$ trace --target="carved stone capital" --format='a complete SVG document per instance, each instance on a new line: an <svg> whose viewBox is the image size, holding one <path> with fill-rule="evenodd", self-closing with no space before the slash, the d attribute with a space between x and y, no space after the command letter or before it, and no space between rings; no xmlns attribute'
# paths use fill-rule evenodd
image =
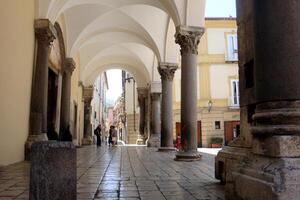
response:
<svg viewBox="0 0 300 200"><path fill-rule="evenodd" d="M48 45L50 45L57 37L56 29L55 28L51 22L47 19L36 19L34 25L36 38L41 42L45 42Z"/></svg>
<svg viewBox="0 0 300 200"><path fill-rule="evenodd" d="M175 63L159 63L159 65L158 70L161 76L161 79L164 80L172 81L174 77L175 72L178 68L178 65Z"/></svg>
<svg viewBox="0 0 300 200"><path fill-rule="evenodd" d="M88 87L84 87L83 90L83 99L85 103L90 103L93 97L93 86L86 86Z"/></svg>
<svg viewBox="0 0 300 200"><path fill-rule="evenodd" d="M67 73L72 74L72 73L74 70L76 66L76 64L73 58L66 58L65 60L65 64L64 71Z"/></svg>
<svg viewBox="0 0 300 200"><path fill-rule="evenodd" d="M196 27L178 26L177 28L176 26L175 42L180 45L181 49L181 54L198 54L198 45L203 34L204 34L205 30L204 28Z"/></svg>
<svg viewBox="0 0 300 200"><path fill-rule="evenodd" d="M156 101L160 100L161 94L162 93L158 93L154 92L156 93L151 93L151 99L152 101Z"/></svg>
<svg viewBox="0 0 300 200"><path fill-rule="evenodd" d="M148 88L137 88L138 97L138 101L140 106L143 104L144 104L145 101L144 101L148 96Z"/></svg>
<svg viewBox="0 0 300 200"><path fill-rule="evenodd" d="M137 88L138 96L144 98L146 98L148 95L148 88Z"/></svg>

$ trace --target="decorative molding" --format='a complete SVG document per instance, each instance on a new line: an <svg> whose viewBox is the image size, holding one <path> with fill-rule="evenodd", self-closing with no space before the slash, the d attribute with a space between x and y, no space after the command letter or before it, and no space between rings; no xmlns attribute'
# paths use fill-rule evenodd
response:
<svg viewBox="0 0 300 200"><path fill-rule="evenodd" d="M159 65L158 69L160 76L161 74L161 79L164 80L172 81L174 77L175 72L178 68L178 64L174 63L161 63L163 62L159 63Z"/></svg>
<svg viewBox="0 0 300 200"><path fill-rule="evenodd" d="M139 99L141 97L145 98L148 97L148 90L149 92L148 88L137 88L138 95Z"/></svg>
<svg viewBox="0 0 300 200"><path fill-rule="evenodd" d="M52 24L48 19L36 19L34 23L35 33L36 37L39 41L44 42L50 46L53 41L57 38L57 35L55 27Z"/></svg>
<svg viewBox="0 0 300 200"><path fill-rule="evenodd" d="M205 31L205 29L201 27L194 27L182 26L178 26L177 28L176 26L175 42L180 45L181 49L181 54L194 54L198 55L198 45L200 41L200 39L204 33Z"/></svg>

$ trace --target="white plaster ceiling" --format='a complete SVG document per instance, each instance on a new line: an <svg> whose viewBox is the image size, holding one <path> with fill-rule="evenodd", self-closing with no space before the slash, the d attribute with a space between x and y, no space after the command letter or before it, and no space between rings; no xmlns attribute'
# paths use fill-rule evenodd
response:
<svg viewBox="0 0 300 200"><path fill-rule="evenodd" d="M196 26L202 27L204 23L204 14L205 0L36 0L36 18L46 18L51 19L52 23L59 22L63 30L67 56L72 57L79 56L80 64L80 77L84 84L88 84L93 83L98 74L107 69L116 68L125 69L134 76L140 86L143 86L150 82L161 81L154 71L157 67L157 62L169 62L178 63L179 47L175 44L174 40L175 27L179 25Z"/></svg>

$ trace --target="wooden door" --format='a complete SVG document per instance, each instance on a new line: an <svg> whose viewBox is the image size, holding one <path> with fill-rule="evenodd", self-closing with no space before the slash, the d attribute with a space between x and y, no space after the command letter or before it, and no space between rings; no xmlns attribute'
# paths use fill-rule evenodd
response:
<svg viewBox="0 0 300 200"><path fill-rule="evenodd" d="M198 121L197 124L197 144L200 149L202 146L202 130L201 121Z"/></svg>
<svg viewBox="0 0 300 200"><path fill-rule="evenodd" d="M225 145L229 145L227 144L235 138L238 137L239 133L240 125L240 121L225 121L224 124L224 131Z"/></svg>
<svg viewBox="0 0 300 200"><path fill-rule="evenodd" d="M197 124L197 143L198 147L202 147L202 132L201 121L198 121ZM176 122L176 139L179 136L181 136L181 124L180 122Z"/></svg>
<svg viewBox="0 0 300 200"><path fill-rule="evenodd" d="M176 122L176 138L179 136L181 136L181 123L180 122Z"/></svg>

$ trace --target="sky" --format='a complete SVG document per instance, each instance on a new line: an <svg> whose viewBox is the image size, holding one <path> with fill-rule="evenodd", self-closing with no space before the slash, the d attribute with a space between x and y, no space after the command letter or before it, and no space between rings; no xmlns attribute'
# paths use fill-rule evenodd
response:
<svg viewBox="0 0 300 200"><path fill-rule="evenodd" d="M230 17L228 16L236 17L236 0L206 0L206 4L205 15L207 17Z"/></svg>
<svg viewBox="0 0 300 200"><path fill-rule="evenodd" d="M107 94L106 96L107 100L111 100L116 101L119 96L121 95L122 91L122 77L121 70L117 69L114 69L106 71L108 80L108 84L109 90L108 88Z"/></svg>
<svg viewBox="0 0 300 200"><path fill-rule="evenodd" d="M236 10L235 1L237 0L206 0L206 4L205 15L207 17L230 17L228 16L236 17ZM121 95L122 91L121 70L117 69L113 69L115 70L108 70L107 73L109 89L107 93L107 99L112 101L116 101L119 96Z"/></svg>

